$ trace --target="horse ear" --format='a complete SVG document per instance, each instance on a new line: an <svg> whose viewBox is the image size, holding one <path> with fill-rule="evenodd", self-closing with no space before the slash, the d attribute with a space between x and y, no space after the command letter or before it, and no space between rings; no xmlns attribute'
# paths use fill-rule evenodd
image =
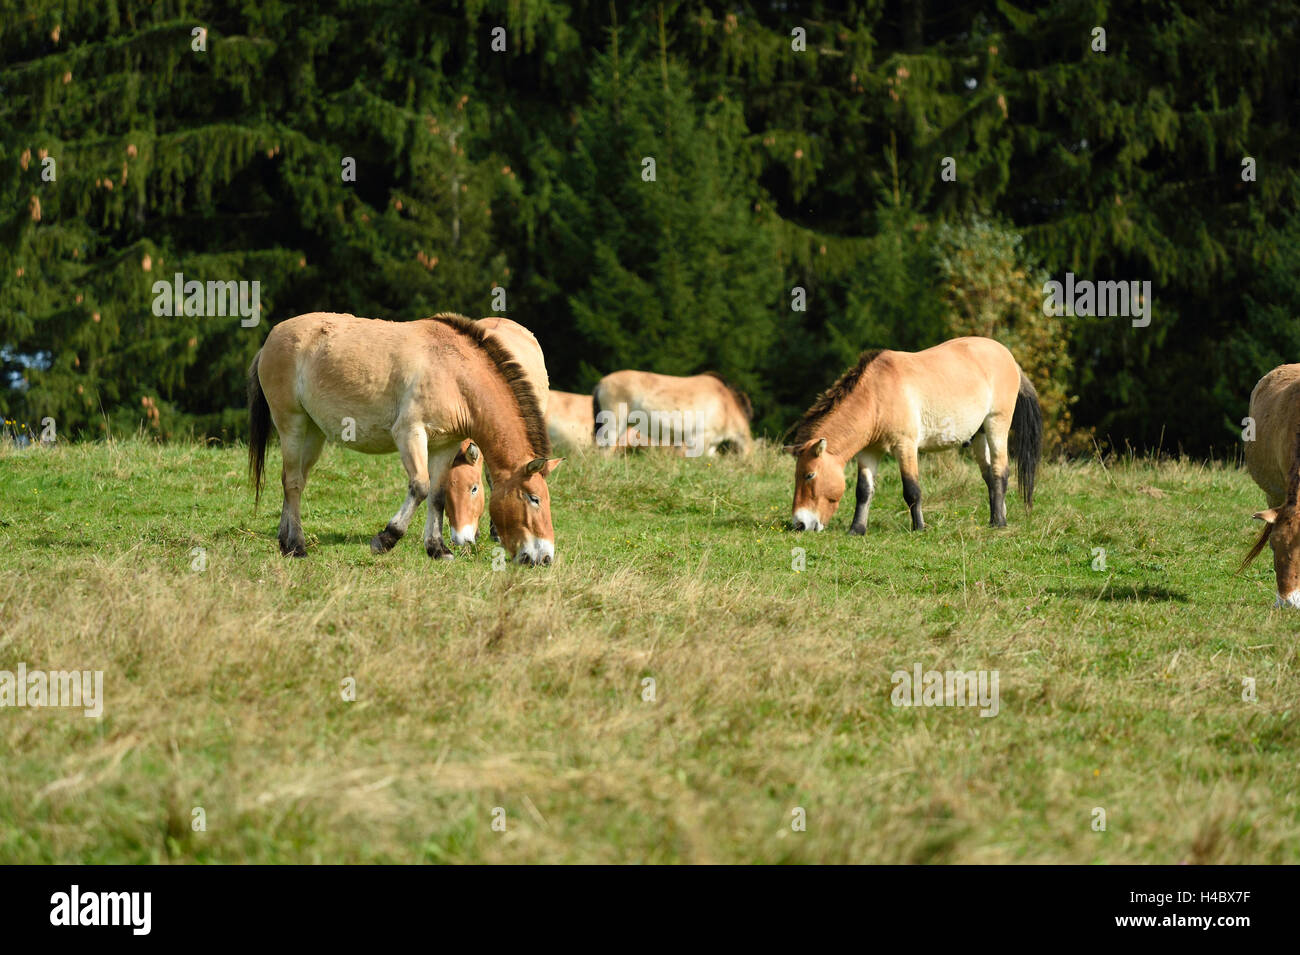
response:
<svg viewBox="0 0 1300 955"><path fill-rule="evenodd" d="M544 472L544 476L549 477L560 465L564 460L564 458L557 458L548 461Z"/></svg>
<svg viewBox="0 0 1300 955"><path fill-rule="evenodd" d="M813 456L820 457L825 451L827 447L827 439L823 438L816 442L816 444L813 449Z"/></svg>
<svg viewBox="0 0 1300 955"><path fill-rule="evenodd" d="M1271 525L1275 523L1278 513L1276 509L1270 509L1258 512L1253 515L1253 519L1260 520Z"/></svg>
<svg viewBox="0 0 1300 955"><path fill-rule="evenodd" d="M480 450L476 444L471 442L465 450L465 456L470 464L476 464L480 457Z"/></svg>
<svg viewBox="0 0 1300 955"><path fill-rule="evenodd" d="M531 475L537 473L547 466L548 462L543 456L529 461L525 467L526 474Z"/></svg>

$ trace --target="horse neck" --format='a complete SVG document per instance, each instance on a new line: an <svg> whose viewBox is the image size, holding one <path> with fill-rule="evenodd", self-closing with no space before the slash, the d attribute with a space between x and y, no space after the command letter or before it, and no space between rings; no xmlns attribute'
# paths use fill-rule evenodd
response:
<svg viewBox="0 0 1300 955"><path fill-rule="evenodd" d="M535 457L513 393L490 357L483 353L481 365L470 363L461 379L461 392L469 417L466 430L482 451L487 469L493 481L502 480Z"/></svg>
<svg viewBox="0 0 1300 955"><path fill-rule="evenodd" d="M878 404L870 398L863 381L857 387L825 415L817 435L827 439L829 447L835 452L848 458L857 454L861 449L874 443L878 436Z"/></svg>

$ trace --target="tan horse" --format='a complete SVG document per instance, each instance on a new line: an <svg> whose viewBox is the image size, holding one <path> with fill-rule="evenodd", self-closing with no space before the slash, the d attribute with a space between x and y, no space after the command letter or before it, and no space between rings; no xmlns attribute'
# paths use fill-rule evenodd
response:
<svg viewBox="0 0 1300 955"><path fill-rule="evenodd" d="M447 470L440 488L443 504L443 511L452 543L456 545L469 545L475 543L478 527L485 507L486 495L482 480L482 460L480 450L472 440L465 439Z"/></svg>
<svg viewBox="0 0 1300 955"><path fill-rule="evenodd" d="M793 443L786 448L797 458L791 523L795 530L824 530L846 490L845 464L854 459L857 465L856 510L849 533L865 534L878 465L884 452L892 453L898 460L913 530L924 530L917 452L971 444L989 492L990 524L1001 528L1006 522L1005 495L1008 483L1010 451L1016 459L1019 485L1027 507L1031 506L1036 469L1041 452L1042 418L1035 390L1005 346L988 338L966 337L952 340L919 352L869 351L813 404L793 430Z"/></svg>
<svg viewBox="0 0 1300 955"><path fill-rule="evenodd" d="M1300 455L1300 363L1278 366L1262 378L1252 391L1248 412L1255 425L1254 440L1245 442L1245 459L1250 474L1258 486L1265 492L1269 508L1252 515L1265 525L1259 538L1241 565L1242 570L1253 561L1267 543L1271 544L1278 595L1275 605L1300 608Z"/></svg>
<svg viewBox="0 0 1300 955"><path fill-rule="evenodd" d="M725 446L748 455L753 445L750 424L752 407L747 396L733 388L716 373L679 377L624 369L601 378L593 392L593 432L595 443L600 448L651 446L676 448L687 457L715 453Z"/></svg>
<svg viewBox="0 0 1300 955"><path fill-rule="evenodd" d="M593 447L594 422L593 399L590 395L551 391L549 404L546 412L548 433L553 446L570 453L581 452Z"/></svg>
<svg viewBox="0 0 1300 955"><path fill-rule="evenodd" d="M482 466L477 446L470 452L466 441L449 467L444 480L442 502L453 545L468 545L475 543L479 523L484 507L482 489ZM474 323L488 332L488 337L502 345L521 367L536 396L542 413L546 414L549 398L549 380L541 347L537 340L526 327L509 319L489 316ZM499 539L494 525L491 536L493 540Z"/></svg>
<svg viewBox="0 0 1300 955"><path fill-rule="evenodd" d="M399 511L370 543L374 553L387 552L404 535L417 508L430 493L440 494L444 473L468 436L480 448L495 486L489 508L510 554L520 563L549 564L555 552L547 477L561 461L548 459L549 443L539 402L520 364L486 330L465 317L448 313L413 322L387 322L340 314L311 313L286 320L272 329L249 371L250 468L259 498L271 422L280 434L284 499L279 534L281 552L304 557L307 551L300 518L300 498L309 473L328 438L372 455L398 451L409 477L408 493ZM433 500L425 530L425 550L432 557L451 558L442 535L442 501Z"/></svg>

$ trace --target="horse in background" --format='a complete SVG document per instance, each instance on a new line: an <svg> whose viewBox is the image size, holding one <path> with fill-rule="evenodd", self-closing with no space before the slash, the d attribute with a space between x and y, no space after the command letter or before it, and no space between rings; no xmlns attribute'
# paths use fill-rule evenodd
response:
<svg viewBox="0 0 1300 955"><path fill-rule="evenodd" d="M629 447L673 447L686 456L713 455L724 448L748 455L754 446L750 425L753 411L748 396L729 385L721 376L713 372L687 377L672 376L633 370L624 370L608 374L597 383L592 398L594 443L600 448Z"/></svg>
<svg viewBox="0 0 1300 955"><path fill-rule="evenodd" d="M582 453L594 446L593 439L595 428L592 397L588 395L551 390L546 415L548 434L554 448L570 453Z"/></svg>

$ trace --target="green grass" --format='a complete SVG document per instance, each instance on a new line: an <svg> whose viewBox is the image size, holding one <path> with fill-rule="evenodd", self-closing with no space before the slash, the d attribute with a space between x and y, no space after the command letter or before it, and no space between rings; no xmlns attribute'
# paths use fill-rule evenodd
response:
<svg viewBox="0 0 1300 955"><path fill-rule="evenodd" d="M557 565L493 571L490 543L447 564L425 557L417 524L390 555L373 557L367 542L398 506L406 485L397 461L328 449L304 493L309 559L277 556L278 482L255 514L239 450L130 443L0 451L0 668L103 669L106 701L102 720L61 709L0 709L0 862L1300 862L1300 671L1295 650L1300 613L1273 610L1269 560L1235 575L1263 495L1233 467L1130 461L1045 466L1033 515L1010 499L1008 530L988 530L985 490L969 457L934 455L921 462L928 532L911 534L896 471L884 470L868 536L849 538L850 500L820 536L786 532L794 468L767 448L748 460L570 459L551 480ZM966 707L893 707L891 672L923 668L999 671L1000 714L989 719ZM793 572L791 548L806 547L806 570ZM791 831L794 807L806 810L807 831ZM1241 699L1245 677L1256 680L1257 703ZM1106 809L1107 831L1092 830L1093 808ZM205 810L207 831L191 829L192 808ZM206 570L191 570L194 547L206 549ZM1107 570L1093 571L1093 548L1105 548ZM506 831L492 830L493 807L505 809ZM343 701L341 683L356 679L357 700ZM642 700L643 679L655 680L655 701Z"/></svg>

